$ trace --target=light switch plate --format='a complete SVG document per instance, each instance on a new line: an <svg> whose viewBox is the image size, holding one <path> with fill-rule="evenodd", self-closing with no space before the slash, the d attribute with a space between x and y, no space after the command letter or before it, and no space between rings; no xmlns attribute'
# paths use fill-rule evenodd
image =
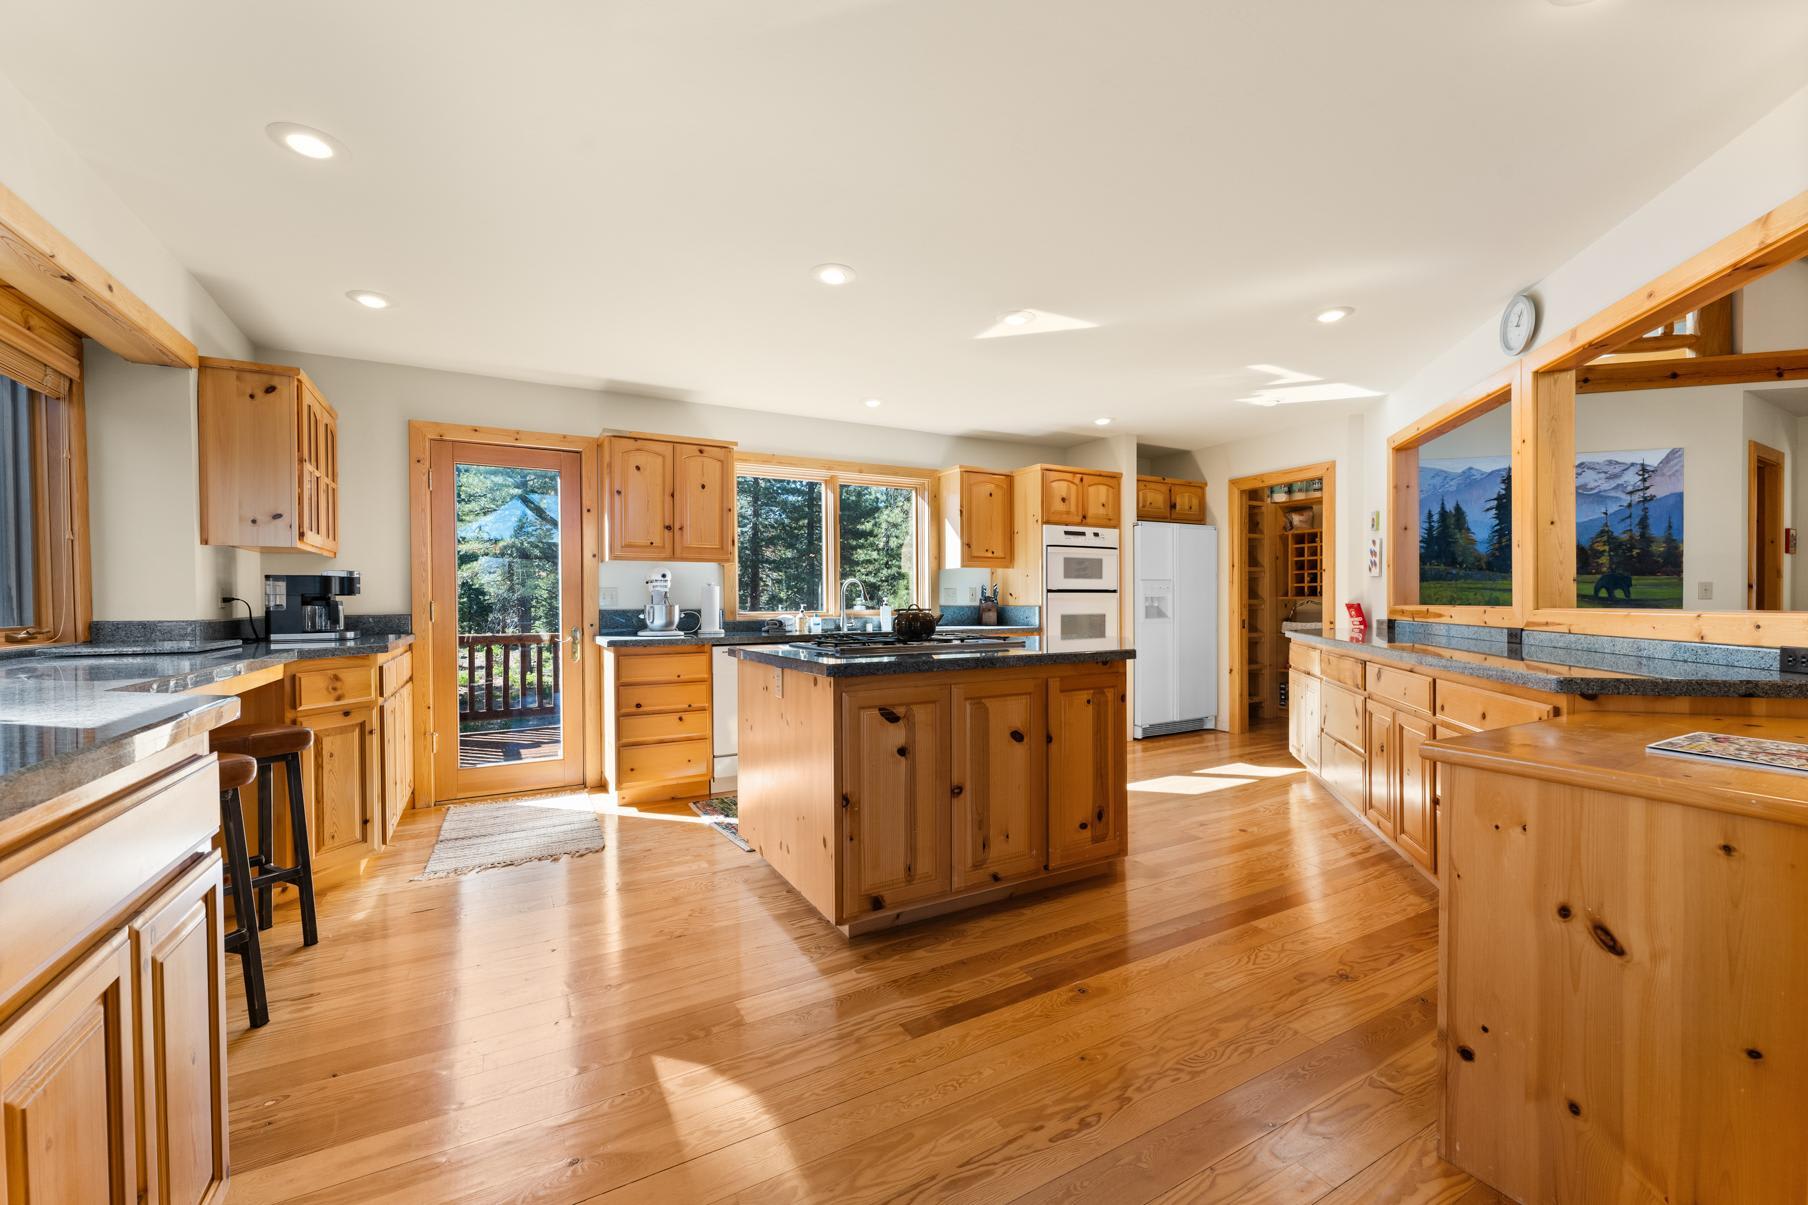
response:
<svg viewBox="0 0 1808 1205"><path fill-rule="evenodd" d="M943 604L958 605L959 597L959 587L951 586L944 586L941 591L941 601Z"/></svg>

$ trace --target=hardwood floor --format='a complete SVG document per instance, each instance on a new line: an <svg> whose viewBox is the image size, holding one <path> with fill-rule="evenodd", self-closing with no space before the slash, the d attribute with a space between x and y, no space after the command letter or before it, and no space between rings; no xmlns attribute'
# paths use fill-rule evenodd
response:
<svg viewBox="0 0 1808 1205"><path fill-rule="evenodd" d="M586 857L417 883L442 813L412 812L374 874L322 896L319 947L303 951L292 912L265 934L272 1024L250 1033L234 972L230 1038L232 1202L690 1202L695 1201L1478 1202L1502 1199L1436 1157L1436 897L1424 880L1306 777L1288 757L1281 725L1238 736L1189 734L1132 747L1131 855L1122 875L883 935L844 940L763 865L684 812L605 814L608 849Z"/></svg>

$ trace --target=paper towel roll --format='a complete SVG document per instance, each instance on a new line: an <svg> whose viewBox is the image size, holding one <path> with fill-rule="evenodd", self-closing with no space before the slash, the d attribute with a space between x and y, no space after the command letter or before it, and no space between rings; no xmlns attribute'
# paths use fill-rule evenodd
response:
<svg viewBox="0 0 1808 1205"><path fill-rule="evenodd" d="M723 635L723 618L720 587L715 582L705 582L702 587L700 613L699 635Z"/></svg>

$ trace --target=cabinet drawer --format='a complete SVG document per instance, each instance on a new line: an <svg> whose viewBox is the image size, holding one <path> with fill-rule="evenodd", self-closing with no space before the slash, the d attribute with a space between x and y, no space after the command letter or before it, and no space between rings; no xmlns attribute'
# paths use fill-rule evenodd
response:
<svg viewBox="0 0 1808 1205"><path fill-rule="evenodd" d="M709 708L710 688L708 682L686 682L622 687L618 691L618 712L623 718L638 713L682 711Z"/></svg>
<svg viewBox="0 0 1808 1205"><path fill-rule="evenodd" d="M1444 681L1438 687L1436 713L1440 720L1475 730L1486 730L1548 719L1556 714L1555 706L1466 685Z"/></svg>
<svg viewBox="0 0 1808 1205"><path fill-rule="evenodd" d="M617 682L623 686L635 684L686 682L707 682L709 675L709 649L704 647L694 651L618 655Z"/></svg>
<svg viewBox="0 0 1808 1205"><path fill-rule="evenodd" d="M1359 751L1365 749L1365 696L1346 689L1326 680L1321 685L1322 732L1344 743L1352 749Z"/></svg>
<svg viewBox="0 0 1808 1205"><path fill-rule="evenodd" d="M664 714L627 714L618 718L618 744L628 744L688 738L701 738L709 735L711 719L709 711L690 711Z"/></svg>
<svg viewBox="0 0 1808 1205"><path fill-rule="evenodd" d="M367 664L351 668L314 669L293 672L291 683L292 710L299 711L368 701L375 698L374 674Z"/></svg>
<svg viewBox="0 0 1808 1205"><path fill-rule="evenodd" d="M706 777L711 769L710 746L707 739L622 747L618 752L619 777L621 785L649 782Z"/></svg>
<svg viewBox="0 0 1808 1205"><path fill-rule="evenodd" d="M1433 679L1396 668L1371 662L1367 667L1367 693L1395 705L1414 709L1426 715L1432 714L1434 688Z"/></svg>
<svg viewBox="0 0 1808 1205"><path fill-rule="evenodd" d="M1328 653L1322 653L1320 660L1322 676L1329 681L1339 683L1359 692L1365 690L1365 680L1364 663L1359 659Z"/></svg>
<svg viewBox="0 0 1808 1205"><path fill-rule="evenodd" d="M1321 672L1320 651L1316 648L1289 640L1289 666L1311 676L1319 676Z"/></svg>
<svg viewBox="0 0 1808 1205"><path fill-rule="evenodd" d="M1343 802L1360 813L1366 810L1365 784L1366 774L1366 760L1361 754L1353 751L1327 734L1321 737L1319 775L1328 788Z"/></svg>

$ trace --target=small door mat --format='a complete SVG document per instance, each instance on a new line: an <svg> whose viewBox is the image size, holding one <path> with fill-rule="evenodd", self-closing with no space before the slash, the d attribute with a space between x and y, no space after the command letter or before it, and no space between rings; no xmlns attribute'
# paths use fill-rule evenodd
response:
<svg viewBox="0 0 1808 1205"><path fill-rule="evenodd" d="M738 833L738 801L736 796L728 795L701 801L694 801L689 805L695 813L709 821L711 827L745 852L753 852L753 847Z"/></svg>
<svg viewBox="0 0 1808 1205"><path fill-rule="evenodd" d="M453 805L448 809L427 864L419 879L429 879L530 862L581 855L605 848L605 837L598 817L585 795L560 795L510 803Z"/></svg>

